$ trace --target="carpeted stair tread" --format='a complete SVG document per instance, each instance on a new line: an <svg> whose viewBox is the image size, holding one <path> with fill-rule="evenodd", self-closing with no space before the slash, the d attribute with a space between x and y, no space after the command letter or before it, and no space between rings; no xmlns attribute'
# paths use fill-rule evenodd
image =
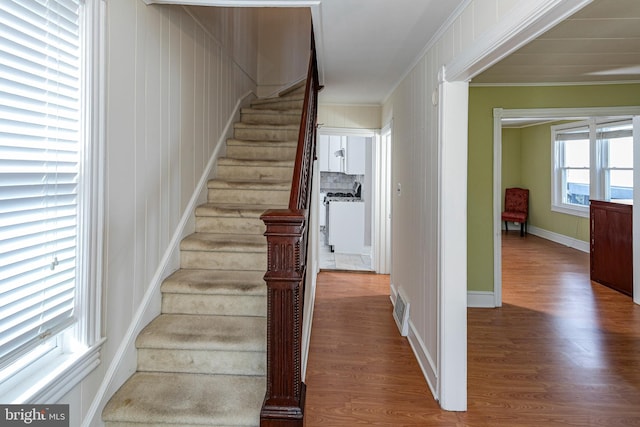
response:
<svg viewBox="0 0 640 427"><path fill-rule="evenodd" d="M294 160L270 160L248 159L240 159L234 158L225 157L218 159L218 166L230 166L253 167L287 167L292 168L294 165Z"/></svg>
<svg viewBox="0 0 640 427"><path fill-rule="evenodd" d="M254 296L266 295L266 285L263 279L264 272L254 271L232 271L218 270L214 272L210 270L188 269L179 269L166 279L163 283L161 289L163 293L189 294L212 295L256 295Z"/></svg>
<svg viewBox="0 0 640 427"><path fill-rule="evenodd" d="M245 146L258 146L262 145L272 147L293 148L297 147L297 140L281 141L259 140L231 139L227 139L227 146L234 146L238 145Z"/></svg>
<svg viewBox="0 0 640 427"><path fill-rule="evenodd" d="M258 109L249 107L240 109L242 114L248 114L271 115L277 116L284 115L288 115L292 116L301 117L301 113L300 109L277 110L277 109L272 110L265 108Z"/></svg>
<svg viewBox="0 0 640 427"><path fill-rule="evenodd" d="M277 125L282 125L293 124L299 126L301 119L301 113L300 109L286 110L287 109L277 110L273 110L266 108L259 109L251 108L243 108L241 111L241 122L246 123L258 124L259 123Z"/></svg>
<svg viewBox="0 0 640 427"><path fill-rule="evenodd" d="M248 129L252 130L257 129L263 129L279 131L280 130L286 130L299 131L299 126L291 124L285 125L258 124L246 123L241 122L237 122L233 125L235 129Z"/></svg>
<svg viewBox="0 0 640 427"><path fill-rule="evenodd" d="M196 233L193 233L182 240L180 247L184 251L209 251L213 252L217 251L224 252L253 252L258 253L262 252L266 253L267 245L265 237L261 235L241 234Z"/></svg>
<svg viewBox="0 0 640 427"><path fill-rule="evenodd" d="M304 101L304 93L291 93L286 95L277 97L269 98L265 98L257 99L251 102L251 107L253 108L265 105L280 103L284 103L294 101Z"/></svg>
<svg viewBox="0 0 640 427"><path fill-rule="evenodd" d="M266 348L266 318L254 316L225 316L178 314L161 314L142 330L136 340L136 348L143 348L193 350L245 351L252 352L264 352Z"/></svg>
<svg viewBox="0 0 640 427"><path fill-rule="evenodd" d="M264 398L266 387L265 377L259 376L211 375L140 372L133 375L113 397L104 409L103 418L106 422L140 423L141 426L161 426L165 424L186 426L195 425L216 427L247 426L258 426L260 409Z"/></svg>
<svg viewBox="0 0 640 427"><path fill-rule="evenodd" d="M245 189L250 190L280 190L289 191L291 186L291 182L284 180L249 180L245 181L239 180L230 181L230 180L213 179L208 181L208 189L228 189L241 190Z"/></svg>
<svg viewBox="0 0 640 427"><path fill-rule="evenodd" d="M209 216L228 217L251 218L258 218L266 211L272 209L286 209L286 206L280 205L266 205L244 204L205 203L196 208L196 216Z"/></svg>

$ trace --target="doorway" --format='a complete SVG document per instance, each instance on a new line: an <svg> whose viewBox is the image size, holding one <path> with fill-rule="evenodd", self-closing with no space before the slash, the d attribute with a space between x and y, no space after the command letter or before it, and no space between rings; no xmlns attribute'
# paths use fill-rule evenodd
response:
<svg viewBox="0 0 640 427"><path fill-rule="evenodd" d="M384 183L389 179L390 158L389 154L390 132L386 132L384 142L380 131L372 130L337 128L319 128L318 133L318 167L319 171L318 200L318 244L318 263L321 270L367 271L387 274L389 268L390 240L389 235L390 231L389 220L381 222L381 217L389 218L389 185Z"/></svg>
<svg viewBox="0 0 640 427"><path fill-rule="evenodd" d="M550 127L552 122L585 120L590 117L625 118L629 119L633 116L634 128L634 147L640 146L640 135L637 130L639 120L637 116L640 111L640 107L636 106L629 107L573 108L530 109L522 110L512 109L508 110L498 108L494 109L494 174L493 178L494 236L494 304L496 308L502 306L502 224L501 217L503 192L503 127L519 123L523 126L539 125L543 123ZM543 227L527 226L530 232L544 238L585 252L589 252L589 243L583 239L578 239L548 230ZM636 277L634 281L634 299L637 304L639 298L640 283ZM633 178L634 188L640 188L640 174L635 173ZM640 194L635 191L633 197L635 204L640 203ZM634 237L634 247L640 244L640 237L637 233ZM588 219L583 219L583 228L587 228L586 232L588 241ZM544 150L550 150L549 141L543 141ZM548 164L544 173L550 173L552 164ZM636 164L634 169L638 170L636 158Z"/></svg>

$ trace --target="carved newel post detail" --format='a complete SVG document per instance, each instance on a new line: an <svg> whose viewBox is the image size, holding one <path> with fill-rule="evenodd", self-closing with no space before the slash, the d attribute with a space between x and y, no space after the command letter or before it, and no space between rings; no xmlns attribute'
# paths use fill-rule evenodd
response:
<svg viewBox="0 0 640 427"><path fill-rule="evenodd" d="M268 251L268 265L265 279L267 286L267 390L261 414L261 427L302 427L305 392L305 386L301 379L302 314L304 295L304 280L306 272L306 210L271 210L264 213L261 218L265 222Z"/></svg>

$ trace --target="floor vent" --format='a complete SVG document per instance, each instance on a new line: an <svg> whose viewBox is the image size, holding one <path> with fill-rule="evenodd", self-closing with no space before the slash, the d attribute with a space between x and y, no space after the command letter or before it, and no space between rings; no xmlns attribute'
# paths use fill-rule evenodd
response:
<svg viewBox="0 0 640 427"><path fill-rule="evenodd" d="M398 291L393 312L393 316L400 332L401 336L407 336L408 334L409 305L410 304L406 302L406 298Z"/></svg>

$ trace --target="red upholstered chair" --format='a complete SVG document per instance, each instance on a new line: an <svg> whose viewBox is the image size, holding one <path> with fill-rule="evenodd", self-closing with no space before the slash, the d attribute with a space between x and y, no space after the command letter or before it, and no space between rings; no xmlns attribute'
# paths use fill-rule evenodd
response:
<svg viewBox="0 0 640 427"><path fill-rule="evenodd" d="M508 233L508 221L517 222L521 224L521 236L525 235L528 215L528 208L529 190L520 188L507 188L505 191L505 210L502 214L502 219L505 223L505 228Z"/></svg>

